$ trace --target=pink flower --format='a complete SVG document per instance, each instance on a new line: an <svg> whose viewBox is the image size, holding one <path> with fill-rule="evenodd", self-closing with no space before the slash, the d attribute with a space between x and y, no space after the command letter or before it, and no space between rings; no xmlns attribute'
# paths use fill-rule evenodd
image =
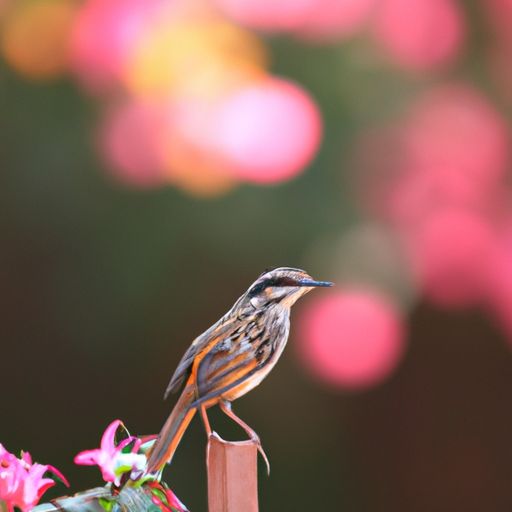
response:
<svg viewBox="0 0 512 512"><path fill-rule="evenodd" d="M44 478L46 473L52 473L67 486L69 485L66 479L54 466L32 463L31 455L27 452L22 453L21 459L8 452L0 443L0 500L4 501L9 512L13 511L15 506L25 512L31 510L39 501L44 493L57 482L52 478Z"/></svg>
<svg viewBox="0 0 512 512"><path fill-rule="evenodd" d="M139 473L146 467L146 455L138 453L143 441L132 436L127 437L116 446L115 441L115 435L120 426L124 426L120 420L114 420L106 429L101 440L100 448L81 452L75 456L74 462L79 465L99 465L104 481L113 483L119 487L122 476L127 473ZM128 446L133 443L132 448Z"/></svg>

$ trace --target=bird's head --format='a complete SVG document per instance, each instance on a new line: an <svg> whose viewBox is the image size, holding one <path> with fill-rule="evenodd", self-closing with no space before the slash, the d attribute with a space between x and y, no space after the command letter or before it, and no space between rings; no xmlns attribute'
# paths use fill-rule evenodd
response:
<svg viewBox="0 0 512 512"><path fill-rule="evenodd" d="M290 307L301 297L316 287L330 287L334 283L323 281L316 281L308 274L303 270L285 267L281 267L263 272L247 291L246 297L255 308L265 307L272 304L278 304L284 307Z"/></svg>

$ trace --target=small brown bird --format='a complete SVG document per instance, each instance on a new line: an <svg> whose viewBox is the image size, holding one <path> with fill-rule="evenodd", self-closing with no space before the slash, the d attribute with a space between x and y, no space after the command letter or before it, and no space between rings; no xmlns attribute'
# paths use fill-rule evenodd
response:
<svg viewBox="0 0 512 512"><path fill-rule="evenodd" d="M332 286L331 282L315 281L303 270L282 267L264 272L236 302L230 310L215 324L195 339L182 358L166 390L164 397L178 390L186 380L181 395L161 431L148 457L147 473L153 473L162 469L165 464L170 462L185 431L196 411L200 411L208 437L212 433L206 412L209 407L218 404L223 412L244 429L250 437L258 443L259 450L268 465L268 460L254 431L233 412L230 403L253 389L266 377L278 360L287 342L290 323L290 308L298 299L316 287Z"/></svg>

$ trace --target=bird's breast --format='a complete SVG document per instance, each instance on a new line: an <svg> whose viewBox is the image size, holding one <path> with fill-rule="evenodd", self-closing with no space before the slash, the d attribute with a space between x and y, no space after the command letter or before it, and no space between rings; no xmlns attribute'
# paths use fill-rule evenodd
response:
<svg viewBox="0 0 512 512"><path fill-rule="evenodd" d="M274 315L269 315L264 320L260 335L257 339L253 340L255 355L258 361L257 370L240 384L226 393L223 398L229 401L232 401L247 393L259 385L262 381L271 371L280 357L287 343L290 325L289 320L289 315L287 311Z"/></svg>

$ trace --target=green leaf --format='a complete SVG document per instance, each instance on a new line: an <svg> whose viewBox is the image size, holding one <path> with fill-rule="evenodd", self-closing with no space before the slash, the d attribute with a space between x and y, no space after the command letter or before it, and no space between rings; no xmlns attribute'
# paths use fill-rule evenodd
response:
<svg viewBox="0 0 512 512"><path fill-rule="evenodd" d="M131 472L132 468L131 466L119 466L115 471L116 476L119 476L125 474L123 473Z"/></svg>
<svg viewBox="0 0 512 512"><path fill-rule="evenodd" d="M160 489L156 488L153 488L152 490L152 494L161 500L162 502L167 503L167 497L165 493L165 492Z"/></svg>
<svg viewBox="0 0 512 512"><path fill-rule="evenodd" d="M98 502L100 505L105 511L106 512L111 512L114 506L115 502L114 500L110 500L106 498L102 497L103 498L99 498Z"/></svg>

